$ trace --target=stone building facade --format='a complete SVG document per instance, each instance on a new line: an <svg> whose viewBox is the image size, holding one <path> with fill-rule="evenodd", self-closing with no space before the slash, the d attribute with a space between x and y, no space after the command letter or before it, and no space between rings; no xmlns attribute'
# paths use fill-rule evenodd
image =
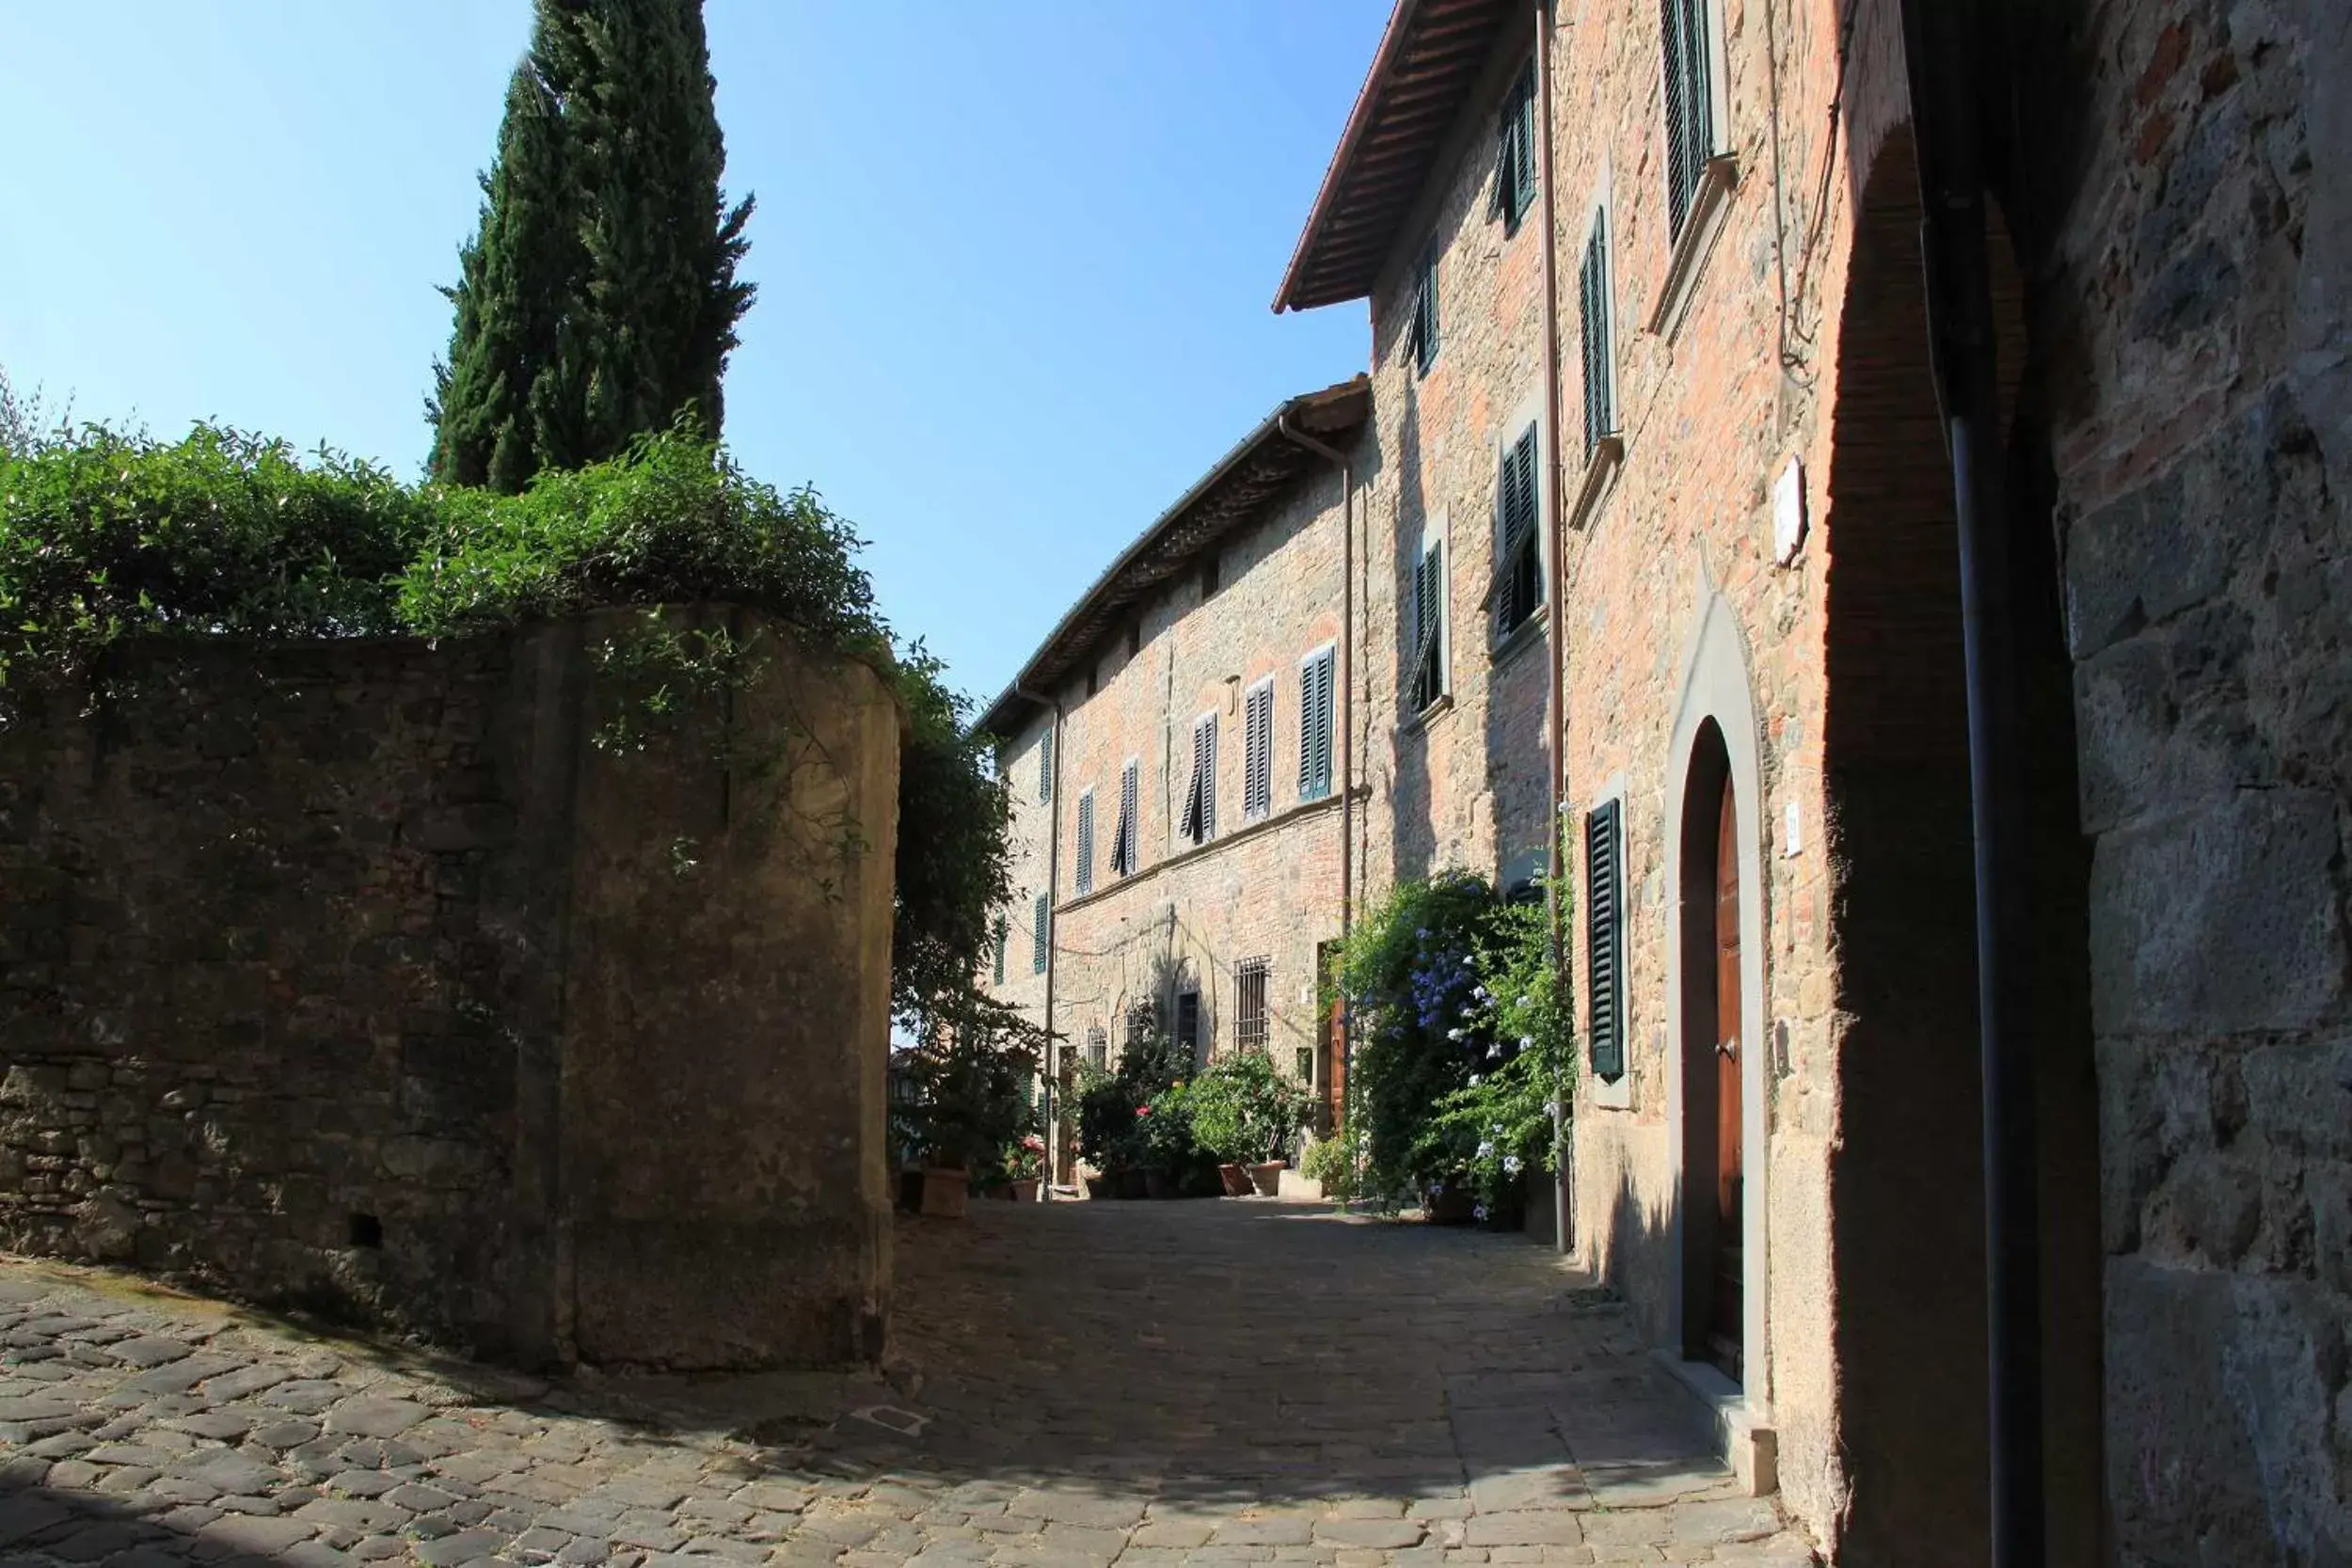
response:
<svg viewBox="0 0 2352 1568"><path fill-rule="evenodd" d="M1368 412L1369 389L1361 378L1286 402L1130 546L1057 626L981 722L998 736L1014 800L1015 905L1002 927L993 992L1019 1004L1062 1038L1050 1078L1066 1085L1077 1059L1114 1065L1132 1030L1155 1025L1190 1043L1200 1062L1235 1049L1263 1049L1301 1085L1328 1088L1330 1034L1318 1004L1320 967L1342 932L1342 821L1361 808L1336 790L1347 714L1338 693L1347 534L1339 455L1356 447ZM1057 1174L1073 1171L1066 1146L1056 1150Z"/></svg>

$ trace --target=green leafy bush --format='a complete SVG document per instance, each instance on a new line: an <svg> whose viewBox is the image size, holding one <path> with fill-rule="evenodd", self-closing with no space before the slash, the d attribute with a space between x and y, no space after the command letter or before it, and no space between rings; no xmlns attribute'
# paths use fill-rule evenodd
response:
<svg viewBox="0 0 2352 1568"><path fill-rule="evenodd" d="M1359 1139L1343 1128L1332 1136L1313 1142L1307 1149L1301 1164L1302 1174L1319 1184L1326 1198L1337 1202L1347 1202L1360 1196L1359 1178L1360 1156Z"/></svg>
<svg viewBox="0 0 2352 1568"><path fill-rule="evenodd" d="M1541 904L1505 904L1482 878L1447 872L1425 882L1402 882L1352 931L1340 974L1359 1038L1349 1088L1352 1134L1361 1139L1360 1168L1368 1190L1387 1196L1467 1183L1488 1207L1518 1190L1525 1171L1555 1168L1553 1108L1566 1103L1572 1060L1568 995L1550 955L1548 913Z"/></svg>
<svg viewBox="0 0 2352 1568"><path fill-rule="evenodd" d="M1218 1160L1230 1163L1258 1163L1283 1157L1312 1107L1311 1098L1280 1074L1263 1052L1236 1052L1222 1057L1192 1082L1188 1095L1194 1131L1201 1147Z"/></svg>
<svg viewBox="0 0 2352 1568"><path fill-rule="evenodd" d="M1042 1030L1014 1007L973 992L937 1005L943 1028L914 1050L905 1070L914 1094L898 1117L905 1133L930 1164L1000 1177L1016 1158L1024 1140L1041 1130L1029 1085L1046 1043Z"/></svg>

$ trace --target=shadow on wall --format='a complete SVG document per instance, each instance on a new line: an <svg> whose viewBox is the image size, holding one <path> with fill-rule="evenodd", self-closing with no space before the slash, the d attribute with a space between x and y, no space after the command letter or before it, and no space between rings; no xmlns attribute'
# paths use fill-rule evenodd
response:
<svg viewBox="0 0 2352 1568"><path fill-rule="evenodd" d="M1391 790L1393 876L1400 880L1428 876L1436 857L1435 795L1428 731L1409 711L1412 663L1412 589L1419 548L1430 519L1421 449L1421 422L1417 383L1407 376L1397 440L1399 486L1391 521L1391 560L1395 568L1389 587L1395 611L1387 661L1395 721L1391 730L1394 769ZM1380 656L1375 649L1367 649L1367 669Z"/></svg>

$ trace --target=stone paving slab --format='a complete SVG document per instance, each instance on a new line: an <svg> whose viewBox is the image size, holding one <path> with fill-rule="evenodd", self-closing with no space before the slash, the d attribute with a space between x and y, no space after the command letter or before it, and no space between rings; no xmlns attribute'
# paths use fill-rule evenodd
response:
<svg viewBox="0 0 2352 1568"><path fill-rule="evenodd" d="M777 1374L718 1381L581 1373L552 1384L392 1347L325 1340L290 1324L91 1271L0 1259L0 1568L1027 1568L1293 1563L1364 1568L1470 1563L1717 1563L1797 1568L1813 1558L1767 1500L1740 1497L1616 1308L1523 1240L1379 1222L1287 1204L979 1205L964 1222L902 1221L893 1356L882 1374Z"/></svg>

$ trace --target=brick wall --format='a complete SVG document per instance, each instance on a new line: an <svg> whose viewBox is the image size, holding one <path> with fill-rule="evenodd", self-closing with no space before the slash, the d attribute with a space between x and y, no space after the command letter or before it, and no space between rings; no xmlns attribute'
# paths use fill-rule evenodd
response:
<svg viewBox="0 0 2352 1568"><path fill-rule="evenodd" d="M603 683L591 649L637 625L635 612L480 638L260 649L213 643L134 649L127 695L89 715L65 695L0 735L0 1235L9 1247L133 1264L230 1292L523 1357L712 1367L875 1354L887 1315L889 1197L881 1147L898 713L872 671L806 657L774 635L766 673L737 694L726 767L699 727L620 755L591 738L628 695Z"/></svg>

